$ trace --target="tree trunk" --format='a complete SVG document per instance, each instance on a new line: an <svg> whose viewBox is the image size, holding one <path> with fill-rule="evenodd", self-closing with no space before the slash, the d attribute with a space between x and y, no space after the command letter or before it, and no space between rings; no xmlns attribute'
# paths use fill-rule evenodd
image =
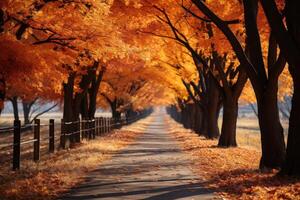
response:
<svg viewBox="0 0 300 200"><path fill-rule="evenodd" d="M35 99L29 102L27 102L23 100L22 99L23 112L24 118L24 122L25 126L26 124L30 124L33 122L30 119L30 114L32 107L36 102L38 99L39 98L35 98Z"/></svg>
<svg viewBox="0 0 300 200"><path fill-rule="evenodd" d="M84 95L81 101L81 117L84 119L89 119L89 107L88 94L84 94Z"/></svg>
<svg viewBox="0 0 300 200"><path fill-rule="evenodd" d="M14 118L15 120L19 120L19 116L18 103L18 97L15 96L15 97L10 98L9 100L11 101L13 108Z"/></svg>
<svg viewBox="0 0 300 200"><path fill-rule="evenodd" d="M276 84L269 83L268 87L260 94L257 102L258 112L258 117L261 134L262 155L260 163L260 169L266 168L270 168L272 169L277 168L281 168L285 157L285 145L284 140L283 129L281 125L279 116L277 100L277 92L278 88Z"/></svg>
<svg viewBox="0 0 300 200"><path fill-rule="evenodd" d="M63 116L64 122L74 122L78 120L79 119L80 107L81 100L78 95L77 93L74 98L74 85L75 81L76 73L70 73L68 78L68 82L67 83L63 83L64 97L64 103ZM77 128L76 124L70 124L66 123L65 126L65 130L68 134L73 133L78 131ZM80 142L80 135L79 133L77 134L73 134L67 137L68 138L69 138L71 143L78 142Z"/></svg>
<svg viewBox="0 0 300 200"><path fill-rule="evenodd" d="M1 114L1 113L4 107L4 103L6 95L6 83L5 81L4 76L1 72L0 75L0 116Z"/></svg>
<svg viewBox="0 0 300 200"><path fill-rule="evenodd" d="M188 119L187 112L187 105L185 105L185 106L182 110L182 124L184 128L188 127L186 126L187 124L187 119L188 121L187 117Z"/></svg>
<svg viewBox="0 0 300 200"><path fill-rule="evenodd" d="M29 103L22 101L23 108L24 122L25 126L26 124L30 124L30 120L29 117L31 109L30 103Z"/></svg>
<svg viewBox="0 0 300 200"><path fill-rule="evenodd" d="M192 128L191 117L192 119L191 108L191 104L186 104L185 110L184 113L184 128L190 129Z"/></svg>
<svg viewBox="0 0 300 200"><path fill-rule="evenodd" d="M91 88L89 90L89 118L92 119L95 117L96 110L97 96L97 95L99 91L100 85L102 81L104 73L105 73L106 69L107 68L103 67L102 68L97 76L96 72L96 70L92 81ZM96 63L97 65L100 63Z"/></svg>
<svg viewBox="0 0 300 200"><path fill-rule="evenodd" d="M121 117L121 113L117 111L117 97L115 100L110 103L112 115L113 119L117 122L119 121Z"/></svg>
<svg viewBox="0 0 300 200"><path fill-rule="evenodd" d="M300 125L299 121L300 117L300 71L299 65L300 45L300 25L299 20L300 12L300 5L299 1L295 0L290 0L286 2L286 9L285 7L286 15L286 19L289 33L292 39L295 49L285 53L293 58L289 60L295 60L289 63L289 70L291 74L293 79L294 89L292 100L292 106L290 114L289 123L288 139L287 146L286 155L286 159L281 172L286 175L292 176L296 176L300 177ZM290 44L285 42L287 38L283 37L281 40L284 45L288 45L290 50L292 49Z"/></svg>
<svg viewBox="0 0 300 200"><path fill-rule="evenodd" d="M206 137L207 139L208 135L208 123L207 121L208 111L207 107L203 107L202 110L202 114L201 125L201 129L202 135Z"/></svg>
<svg viewBox="0 0 300 200"><path fill-rule="evenodd" d="M191 125L191 129L195 131L196 127L196 121L197 123L196 114L196 110L194 102L193 104L190 104L190 114L191 116L190 121Z"/></svg>
<svg viewBox="0 0 300 200"><path fill-rule="evenodd" d="M64 97L64 105L63 114L63 118L65 122L70 122L74 119L73 114L74 110L73 109L73 103L74 105L73 99L74 87L75 75L76 77L75 73L71 73L70 75L69 73L68 81L67 83L63 83Z"/></svg>
<svg viewBox="0 0 300 200"><path fill-rule="evenodd" d="M281 172L283 174L293 176L300 176L300 125L299 121L300 117L300 82L299 75L297 76L293 76L294 84L294 92L292 100L292 107L290 115L289 124L288 138L286 154L286 159Z"/></svg>
<svg viewBox="0 0 300 200"><path fill-rule="evenodd" d="M203 115L202 111L197 104L196 106L195 104L195 113L196 111L195 120L195 132L200 135L203 135L202 128L202 121Z"/></svg>
<svg viewBox="0 0 300 200"><path fill-rule="evenodd" d="M207 118L207 131L208 137L209 139L218 138L220 133L219 132L218 121L219 107L220 95L220 91L219 89L214 82L214 80L210 80L210 87L208 93L207 116L203 116ZM214 78L209 78L212 79Z"/></svg>
<svg viewBox="0 0 300 200"><path fill-rule="evenodd" d="M219 140L218 146L225 147L235 147L237 146L236 137L236 126L238 114L238 101L230 97L224 97L223 102L223 120L222 124L221 133Z"/></svg>

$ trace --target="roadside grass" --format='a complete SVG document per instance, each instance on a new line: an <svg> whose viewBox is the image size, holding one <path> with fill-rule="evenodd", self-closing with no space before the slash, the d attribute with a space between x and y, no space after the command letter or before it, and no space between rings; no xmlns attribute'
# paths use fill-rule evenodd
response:
<svg viewBox="0 0 300 200"><path fill-rule="evenodd" d="M15 199L22 200L35 200L39 199L48 200L55 199L72 187L82 181L85 175L89 172L96 169L103 162L111 157L115 153L134 141L135 139L140 133L123 130L117 130L117 131L107 134L94 140L82 143L68 150L61 150L51 155L46 155L37 163L27 160L21 160L21 169L15 172L11 170L10 164L1 166L0 173L0 199L11 200Z"/></svg>
<svg viewBox="0 0 300 200"><path fill-rule="evenodd" d="M258 121L256 117L239 117L237 121L237 132L236 134L237 142L240 147L243 147L254 150L261 151L261 139ZM287 142L288 121L286 121L282 120L282 125L284 129L285 138L285 142ZM222 120L220 118L219 123L219 127L221 127Z"/></svg>
<svg viewBox="0 0 300 200"><path fill-rule="evenodd" d="M171 134L175 137L183 151L189 156L192 162L192 167L196 174L205 179L202 186L212 189L225 199L260 200L265 200L270 199L275 200L279 199L292 200L300 200L300 180L298 179L285 177L279 177L276 170L265 172L258 171L260 156L260 152L252 148L236 147L238 148L221 148L217 147L217 140L209 140L199 136L190 130L185 129L180 125L170 119L169 120ZM257 139L253 140L254 141L248 140L249 143L257 143ZM238 134L238 137L243 137L243 134ZM258 139L260 134L256 134Z"/></svg>

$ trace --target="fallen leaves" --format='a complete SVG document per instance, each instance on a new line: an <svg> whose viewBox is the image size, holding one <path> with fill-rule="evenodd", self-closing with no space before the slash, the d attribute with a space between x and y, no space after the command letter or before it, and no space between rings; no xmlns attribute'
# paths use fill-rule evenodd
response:
<svg viewBox="0 0 300 200"><path fill-rule="evenodd" d="M56 199L61 194L67 191L67 190L81 181L85 174L93 170L100 165L103 161L108 159L113 154L132 142L140 133L125 131L116 131L94 140L88 141L69 150L63 150L44 158L37 164L31 161L22 161L22 167L20 171L14 172L7 166L0 169L0 199L37 200L39 199L44 200Z"/></svg>
<svg viewBox="0 0 300 200"><path fill-rule="evenodd" d="M299 179L295 179L276 176L277 172L276 170L263 173L258 170L258 166L260 158L260 154L258 151L241 148L218 148L216 140L210 140L200 137L196 134L185 129L179 127L175 130L173 129L172 134L179 143L181 147L187 154L193 162L193 169L196 173L205 178L203 185L214 190L226 199L253 200L263 200L270 199L275 200L279 199L290 200L300 200L300 183ZM177 126L173 120L170 125L171 127Z"/></svg>

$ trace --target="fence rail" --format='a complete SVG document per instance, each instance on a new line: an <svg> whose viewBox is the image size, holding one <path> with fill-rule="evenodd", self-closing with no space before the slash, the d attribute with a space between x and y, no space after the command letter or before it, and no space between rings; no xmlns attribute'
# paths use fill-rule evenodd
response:
<svg viewBox="0 0 300 200"><path fill-rule="evenodd" d="M50 119L48 124L41 124L40 119L35 119L33 124L28 125L21 127L21 120L15 120L13 127L5 127L0 129L0 133L13 133L13 139L12 143L0 143L0 152L8 148L12 148L12 169L16 170L20 169L21 157L21 146L32 144L33 146L33 159L36 163L40 160L41 142L48 141L48 153L55 153L55 143L58 139L60 144L58 149L66 149L71 147L75 143L79 143L83 140L91 140L110 132L115 129L118 129L125 125L133 123L140 119L145 117L151 113L151 111L145 111L127 118L123 117L119 119L115 119L106 117L99 117L92 119L79 119L75 121L70 121L66 122L62 119L60 123L55 123L55 119ZM30 127L30 132L33 133L33 138L27 139L22 139L21 134L22 130L26 130ZM46 137L41 137L41 127L48 127L48 133ZM59 134L59 138L56 138L55 132L56 132L55 126L62 126Z"/></svg>

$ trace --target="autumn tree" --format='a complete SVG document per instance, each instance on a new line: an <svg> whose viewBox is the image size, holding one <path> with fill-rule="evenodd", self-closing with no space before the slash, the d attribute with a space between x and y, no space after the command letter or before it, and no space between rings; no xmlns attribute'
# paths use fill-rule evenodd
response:
<svg viewBox="0 0 300 200"><path fill-rule="evenodd" d="M283 129L280 123L277 102L278 78L285 65L285 60L282 51L278 57L277 50L277 43L272 33L269 34L269 46L267 68L263 59L262 45L260 39L259 27L257 22L258 8L258 1L243 1L244 11L244 17L246 33L246 50L241 44L226 22L219 17L209 8L207 4L202 1L192 0L193 4L209 19L220 29L227 38L231 45L242 67L245 69L254 89L257 101L259 123L261 132L262 148L262 156L260 164L261 168L265 167L270 168L277 168L281 167L285 156L285 147L283 133ZM259 16L263 18L263 14Z"/></svg>
<svg viewBox="0 0 300 200"><path fill-rule="evenodd" d="M233 61L229 64L228 53L220 51L225 55L221 56L216 47L220 39L215 37L215 29L209 24L210 22L201 18L191 10L183 5L177 5L177 10L181 11L181 15L174 19L174 8L169 8L173 10L172 17L168 14L166 9L155 6L154 7L161 15L158 17L161 22L170 27L169 34L158 32L148 32L152 35L176 41L187 49L194 61L197 71L199 74L199 83L192 82L190 83L183 82L195 103L201 106L201 109L208 121L205 123L207 127L202 130L213 137L219 136L218 131L217 121L220 108L221 96L226 100L225 116L223 115L226 122L222 124L222 135L220 139L220 146L236 146L235 135L235 131L237 115L238 100L246 80L246 76L244 70L240 70L241 66L235 66ZM190 90L191 86L197 91L198 97L195 98ZM225 23L231 24L235 24L239 22L239 20L230 20ZM204 22L197 26L199 18ZM206 41L202 35L208 35ZM209 51L202 51L206 48L211 50ZM235 58L231 57L231 61ZM220 90L222 88L222 96Z"/></svg>
<svg viewBox="0 0 300 200"><path fill-rule="evenodd" d="M299 160L300 156L299 145L299 135L300 127L298 122L300 111L300 95L299 91L300 83L299 79L300 71L298 66L299 64L300 55L299 26L299 21L297 20L299 17L299 2L294 0L285 0L286 5L283 14L280 10L280 4L278 4L273 0L269 1L261 1L261 3L275 38L289 65L289 70L291 74L293 81L293 88L294 88L292 100L292 104L289 123L289 130L285 164L283 166L282 173L289 175L300 175L300 164ZM283 20L286 19L286 26ZM281 4L284 1L279 1Z"/></svg>

